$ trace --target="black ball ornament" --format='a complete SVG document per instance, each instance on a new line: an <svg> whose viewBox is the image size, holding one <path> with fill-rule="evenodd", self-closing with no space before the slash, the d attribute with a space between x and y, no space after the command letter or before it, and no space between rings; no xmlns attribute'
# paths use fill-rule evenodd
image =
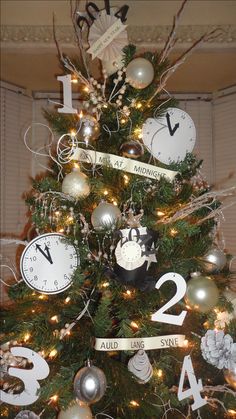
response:
<svg viewBox="0 0 236 419"><path fill-rule="evenodd" d="M97 367L88 365L88 366L83 368L78 371L75 377L74 382L74 392L76 397L82 402L89 404L95 403L102 398L105 393L106 389L107 383L105 375L102 370Z"/></svg>

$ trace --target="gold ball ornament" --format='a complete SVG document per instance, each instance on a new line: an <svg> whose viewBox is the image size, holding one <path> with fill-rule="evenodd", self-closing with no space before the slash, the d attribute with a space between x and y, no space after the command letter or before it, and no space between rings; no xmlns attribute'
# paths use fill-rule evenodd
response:
<svg viewBox="0 0 236 419"><path fill-rule="evenodd" d="M224 266L225 266L227 261L226 256L223 251L216 247L213 247L204 255L202 259L203 263L204 271L208 273L211 273L222 270Z"/></svg>
<svg viewBox="0 0 236 419"><path fill-rule="evenodd" d="M84 141L87 143L90 141L94 141L99 137L100 133L100 125L96 119L96 118L91 115L85 115L83 116L82 116L79 122L79 125L77 135L77 139L80 141Z"/></svg>
<svg viewBox="0 0 236 419"><path fill-rule="evenodd" d="M217 305L219 296L219 292L217 287L214 282L210 277L206 277L201 275L198 275L193 277L188 281L187 285L187 289L185 299L186 304L197 311L204 313L207 312Z"/></svg>
<svg viewBox="0 0 236 419"><path fill-rule="evenodd" d="M57 418L58 419L92 419L92 413L89 407L85 405L82 405L82 403L75 403L71 405L65 410L61 410L58 415Z"/></svg>
<svg viewBox="0 0 236 419"><path fill-rule="evenodd" d="M90 187L88 177L78 169L74 169L73 171L65 176L62 183L62 192L76 199L83 198L87 197L89 195L90 191Z"/></svg>
<svg viewBox="0 0 236 419"><path fill-rule="evenodd" d="M130 85L136 89L143 89L147 87L153 80L154 76L154 69L152 63L148 60L144 58L135 58L127 65L126 74L126 76Z"/></svg>
<svg viewBox="0 0 236 419"><path fill-rule="evenodd" d="M144 151L142 144L140 142L132 140L125 142L121 145L120 150L120 154L121 152L122 156L135 159L140 157L143 155Z"/></svg>
<svg viewBox="0 0 236 419"><path fill-rule="evenodd" d="M227 383L235 390L236 390L236 363L234 362L230 363L232 364L230 368L224 371L224 377Z"/></svg>

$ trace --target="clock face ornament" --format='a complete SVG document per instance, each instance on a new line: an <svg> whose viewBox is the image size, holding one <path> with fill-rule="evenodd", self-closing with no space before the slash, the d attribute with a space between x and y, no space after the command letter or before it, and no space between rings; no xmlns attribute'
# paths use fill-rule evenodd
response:
<svg viewBox="0 0 236 419"><path fill-rule="evenodd" d="M192 118L184 111L178 108L168 108L163 116L155 119L153 118L148 118L143 126L142 133L142 137L143 141L150 153L162 163L169 165L171 162L177 163L183 160L186 156L186 154L192 152L196 139L196 129Z"/></svg>
<svg viewBox="0 0 236 419"><path fill-rule="evenodd" d="M65 237L61 234L57 233L47 233L39 236L32 240L26 247L21 255L20 268L22 277L28 286L36 291L46 294L56 294L64 291L72 284L72 276L79 263L79 259L75 247L65 241Z"/></svg>
<svg viewBox="0 0 236 419"><path fill-rule="evenodd" d="M132 271L140 267L147 261L147 270L151 262L156 262L156 258L155 251L153 244L153 238L148 232L146 227L141 227L137 228L126 229L120 230L122 238L118 243L115 252L116 260L118 265L128 271Z"/></svg>

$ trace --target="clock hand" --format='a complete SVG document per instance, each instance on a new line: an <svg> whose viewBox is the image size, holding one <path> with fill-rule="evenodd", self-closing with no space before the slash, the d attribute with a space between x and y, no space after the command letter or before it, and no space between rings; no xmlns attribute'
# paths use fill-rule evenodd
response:
<svg viewBox="0 0 236 419"><path fill-rule="evenodd" d="M45 245L45 249L47 253L46 253L41 249L41 245L37 244L36 245L36 251L39 250L42 255L49 261L49 263L53 264L53 263L49 250L50 249L46 246L48 245Z"/></svg>
<svg viewBox="0 0 236 419"><path fill-rule="evenodd" d="M173 136L175 132L179 127L179 123L176 123L173 129L170 122L170 116L168 112L166 114L167 124L169 131L170 135Z"/></svg>

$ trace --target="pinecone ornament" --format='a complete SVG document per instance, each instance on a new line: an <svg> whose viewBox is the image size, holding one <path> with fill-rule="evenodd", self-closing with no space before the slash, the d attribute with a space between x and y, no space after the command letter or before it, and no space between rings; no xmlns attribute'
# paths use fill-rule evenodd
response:
<svg viewBox="0 0 236 419"><path fill-rule="evenodd" d="M15 418L16 419L39 419L41 418L32 411L26 410L22 410L24 411L20 411Z"/></svg>
<svg viewBox="0 0 236 419"><path fill-rule="evenodd" d="M132 374L136 376L140 384L144 384L149 381L153 374L153 369L148 357L145 351L144 350L140 350L129 360L128 365L128 369Z"/></svg>
<svg viewBox="0 0 236 419"><path fill-rule="evenodd" d="M208 330L205 335L205 336L201 338L201 349L203 358L210 364L218 368L218 369L229 368L230 363L234 360L236 352L236 343L233 343L232 337L228 334L225 335L223 331Z"/></svg>

